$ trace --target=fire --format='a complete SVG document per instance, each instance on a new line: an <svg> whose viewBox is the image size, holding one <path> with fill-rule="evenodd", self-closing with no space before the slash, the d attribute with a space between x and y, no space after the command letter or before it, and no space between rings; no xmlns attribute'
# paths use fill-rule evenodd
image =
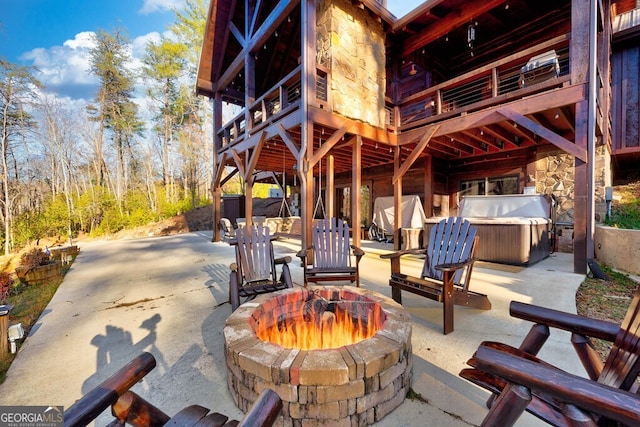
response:
<svg viewBox="0 0 640 427"><path fill-rule="evenodd" d="M365 299L349 299L331 300L331 296L323 296L318 292L312 292L310 297L305 300L300 294L290 294L283 297L284 303L277 304L268 313L262 312L253 327L259 339L289 348L295 348L305 350L337 348L358 342L373 336L382 326L384 319L382 310L377 302Z"/></svg>

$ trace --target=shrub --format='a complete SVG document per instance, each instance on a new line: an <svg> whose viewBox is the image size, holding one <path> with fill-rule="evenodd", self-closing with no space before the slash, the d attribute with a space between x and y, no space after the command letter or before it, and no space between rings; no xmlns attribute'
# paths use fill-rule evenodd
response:
<svg viewBox="0 0 640 427"><path fill-rule="evenodd" d="M20 259L18 267L21 271L27 272L36 267L47 264L49 260L49 255L44 252L41 248L35 247L27 252L23 253Z"/></svg>
<svg viewBox="0 0 640 427"><path fill-rule="evenodd" d="M9 273L5 272L0 272L0 305L5 304L10 293L13 282L13 278Z"/></svg>

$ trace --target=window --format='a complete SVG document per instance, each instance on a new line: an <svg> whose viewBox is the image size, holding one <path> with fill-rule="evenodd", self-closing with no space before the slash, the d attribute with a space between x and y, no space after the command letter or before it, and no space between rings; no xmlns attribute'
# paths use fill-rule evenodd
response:
<svg viewBox="0 0 640 427"><path fill-rule="evenodd" d="M518 188L518 176L513 176L491 177L486 177L481 179L467 180L460 181L460 197L475 195L492 195L515 194L519 194Z"/></svg>

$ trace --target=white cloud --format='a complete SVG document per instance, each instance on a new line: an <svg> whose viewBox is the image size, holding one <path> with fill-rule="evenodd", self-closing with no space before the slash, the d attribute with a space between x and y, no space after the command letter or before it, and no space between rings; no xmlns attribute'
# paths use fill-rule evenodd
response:
<svg viewBox="0 0 640 427"><path fill-rule="evenodd" d="M38 77L48 90L63 96L68 96L72 98L80 98L91 99L95 94L98 79L89 72L90 66L89 60L90 56L89 51L94 45L94 32L82 32L77 34L73 40L68 40L61 46L54 46L50 48L37 48L23 54L20 59L31 61L31 64L39 69Z"/></svg>
<svg viewBox="0 0 640 427"><path fill-rule="evenodd" d="M48 48L37 48L23 54L20 59L28 61L39 70L38 78L46 86L46 90L62 97L91 100L95 97L99 82L98 78L90 72L90 51L95 45L95 32L81 32L76 35L74 39L65 41L61 46L55 46ZM129 45L131 60L129 64L130 69L136 72L140 70L147 46L150 41L159 42L161 38L161 34L157 32L152 32L134 38ZM143 97L144 89L139 88L135 91Z"/></svg>
<svg viewBox="0 0 640 427"><path fill-rule="evenodd" d="M160 11L166 10L171 11L169 10L180 9L184 4L184 0L144 0L143 7L139 11L140 14L148 14Z"/></svg>
<svg viewBox="0 0 640 427"><path fill-rule="evenodd" d="M148 43L150 42L159 43L161 39L161 35L157 32L152 32L147 34L134 38L132 42L132 58L135 60L140 60L144 57Z"/></svg>

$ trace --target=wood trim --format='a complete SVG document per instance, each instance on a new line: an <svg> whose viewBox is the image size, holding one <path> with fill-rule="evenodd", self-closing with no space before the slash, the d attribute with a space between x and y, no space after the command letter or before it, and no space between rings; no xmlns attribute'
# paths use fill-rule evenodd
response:
<svg viewBox="0 0 640 427"><path fill-rule="evenodd" d="M400 56L404 57L409 55L416 50L426 45L447 34L453 28L457 28L467 23L475 17L477 17L506 2L508 0L486 0L482 1L470 1L466 2L454 13L449 14L445 17L437 22L421 33L409 39L402 47Z"/></svg>
<svg viewBox="0 0 640 427"><path fill-rule="evenodd" d="M418 144L414 149L409 155L407 159L401 164L399 169L397 169L393 176L392 181L394 183L402 176L406 173L430 143L431 139L438 129L439 129L440 125L435 125L426 131Z"/></svg>
<svg viewBox="0 0 640 427"><path fill-rule="evenodd" d="M322 144L319 148L309 159L309 166L312 168L330 151L353 126L353 123L346 123L343 127L338 130Z"/></svg>
<svg viewBox="0 0 640 427"><path fill-rule="evenodd" d="M587 150L564 138L549 129L538 124L532 120L507 108L498 109L498 113L531 131L568 153L581 160L587 163Z"/></svg>
<svg viewBox="0 0 640 427"><path fill-rule="evenodd" d="M277 133L278 133L287 147L293 155L296 160L300 160L301 156L301 152L295 144L295 140L291 136L287 130L283 127L281 123L278 123L276 126Z"/></svg>
<svg viewBox="0 0 640 427"><path fill-rule="evenodd" d="M498 112L500 109L507 108L522 115L534 114L534 113L577 103L586 99L586 92L587 88L584 84L580 84L557 89L553 91L542 93L484 110L471 113L461 116L456 117L440 122L440 127L433 137L442 136L463 131L467 129L490 125L500 122L504 120L504 116ZM400 145L412 142L417 142L421 137L424 132L424 127L403 132L398 138L398 142Z"/></svg>

